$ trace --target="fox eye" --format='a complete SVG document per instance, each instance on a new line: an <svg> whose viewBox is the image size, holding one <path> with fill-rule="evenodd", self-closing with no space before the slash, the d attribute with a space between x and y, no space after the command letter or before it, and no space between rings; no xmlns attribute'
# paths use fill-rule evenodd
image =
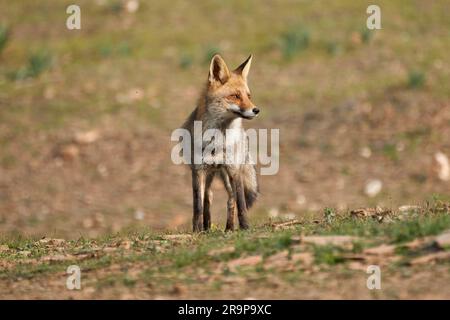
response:
<svg viewBox="0 0 450 320"><path fill-rule="evenodd" d="M238 94L232 94L228 96L230 97L228 98L239 100L240 99L240 95Z"/></svg>
<svg viewBox="0 0 450 320"><path fill-rule="evenodd" d="M247 95L249 100L250 98L251 100L251 94L249 93Z"/></svg>

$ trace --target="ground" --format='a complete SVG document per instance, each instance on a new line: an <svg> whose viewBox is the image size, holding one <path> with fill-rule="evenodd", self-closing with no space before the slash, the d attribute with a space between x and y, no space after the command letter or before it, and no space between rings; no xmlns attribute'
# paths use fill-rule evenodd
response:
<svg viewBox="0 0 450 320"><path fill-rule="evenodd" d="M207 1L193 4L182 0L150 2L139 1L137 11L124 0L76 1L81 9L81 30L67 30L66 23L68 2L44 0L38 2L26 0L13 2L0 1L0 231L1 244L10 247L12 239L30 239L28 245L41 238L66 240L61 250L76 251L82 240L110 247L100 239L123 233L134 244L133 232L147 231L151 239L165 233L184 234L190 230L192 204L189 169L172 163L170 135L192 111L206 79L210 56L219 51L231 68L237 66L252 52L253 60L249 83L254 101L262 111L257 119L245 122L246 127L280 129L280 170L275 176L260 176L261 194L249 217L255 230L241 234L249 242L271 218L279 221L320 216L329 208L334 212L349 212L356 209L381 206L397 212L400 207L450 201L449 174L436 158L448 159L450 152L450 76L448 31L450 27L447 1L377 1L382 13L382 30L369 31L366 27L367 7L374 1ZM275 291L296 293L297 297L338 295L346 270L336 267L306 277L324 287L318 291L301 289L305 282L295 282L299 287L282 285L265 291L259 279L240 285L247 294L231 290L209 291L180 291L180 296L262 295ZM17 283L8 266L12 261L1 259L3 272L1 297L12 297L24 292L40 297L54 295L47 285L63 286L64 269L50 275L37 273ZM425 285L436 295L446 295L426 279L449 276L445 265L407 267L419 269L417 281L385 281L397 293L406 283L419 293ZM226 217L226 194L218 183L214 187L213 222L221 231ZM231 245L241 236L218 233L196 236L180 244L191 249L205 242L225 241ZM68 296L94 295L100 297L113 296L112 289L92 291L89 286L81 292L64 292ZM98 269L103 273L115 266L116 253L104 253L101 249L98 261L113 259L111 267ZM146 297L166 296L170 291L149 288ZM116 267L133 269L150 262L131 261ZM377 295L353 278L362 287L361 295ZM96 270L87 275L94 283ZM352 296L360 292L355 289L345 294ZM277 237L279 233L270 231L268 236Z"/></svg>
<svg viewBox="0 0 450 320"><path fill-rule="evenodd" d="M343 299L450 299L450 288L442 284L450 282L450 207L444 203L425 208L414 207L400 212L379 209L338 213L328 209L321 217L309 217L302 220L276 221L254 227L247 231L224 232L215 228L207 233L160 234L147 231L118 234L97 239L81 239L70 241L59 239L10 239L0 249L2 268L0 275L0 287L3 298L50 299L88 298L103 299ZM80 268L80 290L67 289L67 280L71 273L67 268L74 265ZM373 265L379 268L379 288L369 277L374 275Z"/></svg>

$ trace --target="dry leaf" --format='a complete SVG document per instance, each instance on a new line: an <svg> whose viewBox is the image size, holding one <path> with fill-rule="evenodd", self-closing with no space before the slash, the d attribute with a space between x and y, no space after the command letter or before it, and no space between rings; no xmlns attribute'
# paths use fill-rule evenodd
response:
<svg viewBox="0 0 450 320"><path fill-rule="evenodd" d="M180 284L174 284L170 293L174 295L181 295L187 292L187 291L186 287Z"/></svg>
<svg viewBox="0 0 450 320"><path fill-rule="evenodd" d="M414 239L414 240L402 245L403 246L411 250L417 249L420 248L431 245L434 238L430 236L427 237Z"/></svg>
<svg viewBox="0 0 450 320"><path fill-rule="evenodd" d="M184 240L191 239L192 237L192 235L188 234L170 234L168 235L163 235L162 238L166 240Z"/></svg>
<svg viewBox="0 0 450 320"><path fill-rule="evenodd" d="M369 248L364 250L363 253L369 255L375 255L379 256L380 255L394 255L395 253L396 246L395 245L391 245L383 244L382 245L375 247Z"/></svg>
<svg viewBox="0 0 450 320"><path fill-rule="evenodd" d="M63 158L63 159L67 161L71 161L75 159L79 156L80 151L78 147L76 145L72 144L70 144L63 146L59 151L59 156Z"/></svg>
<svg viewBox="0 0 450 320"><path fill-rule="evenodd" d="M30 251L24 250L26 251L20 251L19 254L25 257L29 256L31 255L31 251Z"/></svg>
<svg viewBox="0 0 450 320"><path fill-rule="evenodd" d="M351 248L353 246L353 242L357 241L360 239L358 237L342 235L329 235L327 236L306 236L301 238L301 242L306 244L321 245L333 245L335 246Z"/></svg>
<svg viewBox="0 0 450 320"><path fill-rule="evenodd" d="M68 260L74 259L74 256L70 255L67 255L57 254L55 255L51 255L42 257L41 260L47 262L56 262Z"/></svg>
<svg viewBox="0 0 450 320"><path fill-rule="evenodd" d="M228 266L231 270L232 269L236 267L249 266L253 266L258 264L262 262L262 256L248 256L250 257L239 258L228 262Z"/></svg>
<svg viewBox="0 0 450 320"><path fill-rule="evenodd" d="M40 239L37 243L39 244L43 244L47 246L60 246L64 244L65 244L66 241L63 239L58 239L46 238L42 238L44 239Z"/></svg>
<svg viewBox="0 0 450 320"><path fill-rule="evenodd" d="M392 212L392 211L388 209L384 209L380 207L375 207L377 208L361 208L353 210L350 212L351 216L355 217L356 218L366 218L370 217L380 222L391 216Z"/></svg>
<svg viewBox="0 0 450 320"><path fill-rule="evenodd" d="M119 247L124 249L127 250L131 249L132 245L133 242L129 240L124 240L119 243Z"/></svg>
<svg viewBox="0 0 450 320"><path fill-rule="evenodd" d="M303 252L301 253L293 253L291 256L291 261L296 262L300 262L303 264L301 265L309 266L313 264L314 260L312 253L308 252Z"/></svg>
<svg viewBox="0 0 450 320"><path fill-rule="evenodd" d="M208 252L208 255L211 256L217 256L222 254L226 254L233 253L235 250L235 248L231 246L227 247L212 250Z"/></svg>
<svg viewBox="0 0 450 320"><path fill-rule="evenodd" d="M297 220L294 219L289 221L278 223L272 223L271 227L275 230L285 229L295 225L301 224L301 222Z"/></svg>
<svg viewBox="0 0 450 320"><path fill-rule="evenodd" d="M265 264L267 267L271 268L280 267L286 265L288 262L288 251L286 250L281 252L280 252L271 256L266 259Z"/></svg>
<svg viewBox="0 0 450 320"><path fill-rule="evenodd" d="M398 208L398 211L402 213L415 212L416 212L421 210L421 207L416 205L403 205Z"/></svg>
<svg viewBox="0 0 450 320"><path fill-rule="evenodd" d="M450 261L450 251L443 251L439 252L430 254L420 257L414 259L410 261L410 264L413 265L427 264L429 263L441 261Z"/></svg>
<svg viewBox="0 0 450 320"><path fill-rule="evenodd" d="M90 144L98 140L99 136L99 132L96 130L93 130L85 132L80 132L75 135L74 140L76 143L81 144Z"/></svg>

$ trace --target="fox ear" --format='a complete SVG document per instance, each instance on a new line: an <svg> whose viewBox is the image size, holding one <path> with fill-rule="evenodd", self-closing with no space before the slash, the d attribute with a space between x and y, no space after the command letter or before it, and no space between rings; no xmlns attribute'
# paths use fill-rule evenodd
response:
<svg viewBox="0 0 450 320"><path fill-rule="evenodd" d="M230 74L229 70L225 62L222 57L218 54L215 54L211 61L209 75L209 82L212 83L216 81L221 82L219 83L223 84L229 80Z"/></svg>
<svg viewBox="0 0 450 320"><path fill-rule="evenodd" d="M248 75L251 65L252 59L252 55L250 55L239 67L234 70L235 73L240 74L246 81L248 76Z"/></svg>

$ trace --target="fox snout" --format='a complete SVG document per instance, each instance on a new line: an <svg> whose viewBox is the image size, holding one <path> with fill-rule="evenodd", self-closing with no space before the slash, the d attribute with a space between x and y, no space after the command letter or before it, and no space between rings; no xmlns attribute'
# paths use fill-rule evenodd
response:
<svg viewBox="0 0 450 320"><path fill-rule="evenodd" d="M235 104L231 104L229 108L230 111L239 116L246 119L252 119L257 116L260 112L260 110L258 107L254 106L252 106L248 108L242 108Z"/></svg>

